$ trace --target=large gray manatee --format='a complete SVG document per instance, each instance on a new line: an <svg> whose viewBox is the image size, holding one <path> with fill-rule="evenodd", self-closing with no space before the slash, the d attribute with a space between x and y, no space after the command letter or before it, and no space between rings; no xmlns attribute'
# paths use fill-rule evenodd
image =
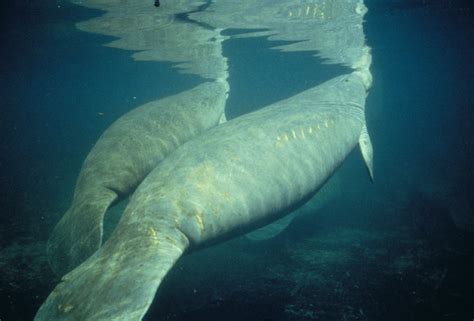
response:
<svg viewBox="0 0 474 321"><path fill-rule="evenodd" d="M367 165L371 173L372 151L366 128L364 112L367 84L357 71L349 75L337 77L317 87L255 112L239 117L207 131L184 144L160 163L145 179L134 193L118 225L111 236L99 250L81 265L66 275L41 307L36 316L37 321L73 320L90 321L100 320L131 321L141 320L149 307L163 278L182 254L249 231L282 217L313 196L359 142Z"/></svg>
<svg viewBox="0 0 474 321"><path fill-rule="evenodd" d="M228 90L227 81L214 81L201 84L190 90L143 105L125 114L111 125L101 136L84 161L75 188L72 204L54 229L47 245L49 261L53 271L59 275L63 275L81 263L98 249L101 245L103 233L103 221L105 212L114 202L131 194L153 168L179 146L193 137L225 120L224 111Z"/></svg>

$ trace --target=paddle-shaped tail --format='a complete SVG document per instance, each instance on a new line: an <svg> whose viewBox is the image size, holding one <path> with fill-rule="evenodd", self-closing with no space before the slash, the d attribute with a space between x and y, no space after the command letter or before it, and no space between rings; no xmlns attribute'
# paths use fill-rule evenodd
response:
<svg viewBox="0 0 474 321"><path fill-rule="evenodd" d="M140 225L137 229L128 225L126 229L118 228L102 248L76 269L63 277L62 281L49 296L36 315L35 321L73 320L90 321L104 320L127 321L141 320L148 309L163 278L188 246L188 240L179 230L171 228L167 229ZM122 232L129 236L125 239L121 237Z"/></svg>
<svg viewBox="0 0 474 321"><path fill-rule="evenodd" d="M114 191L101 187L92 190L86 195L80 195L82 200L76 200L61 219L54 229L50 238L47 244L47 250L50 266L57 275L61 276L70 271L84 261L99 248L102 242L103 230L103 220L105 213L110 206L118 197ZM93 193L93 197L88 196Z"/></svg>

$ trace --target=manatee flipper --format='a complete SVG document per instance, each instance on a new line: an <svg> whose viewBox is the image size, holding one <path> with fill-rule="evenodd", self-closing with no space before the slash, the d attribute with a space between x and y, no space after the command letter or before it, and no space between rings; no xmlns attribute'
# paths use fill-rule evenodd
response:
<svg viewBox="0 0 474 321"><path fill-rule="evenodd" d="M118 195L112 190L105 188L92 189L93 196L87 195L81 195L81 200L76 199L68 210L55 227L47 243L47 253L51 269L58 275L63 275L84 261L99 248L102 242L103 230L103 222L104 214L112 203L118 199Z"/></svg>
<svg viewBox="0 0 474 321"><path fill-rule="evenodd" d="M254 241L262 241L271 239L275 237L284 231L291 224L294 219L298 214L297 212L294 212L270 224L260 228L245 235L247 239Z"/></svg>
<svg viewBox="0 0 474 321"><path fill-rule="evenodd" d="M95 321L99 320L130 321L136 321L141 320L148 309L162 280L188 246L188 239L178 230L156 230L150 227L149 229L137 230L135 234L130 236L130 230L123 230L113 234L111 238L92 256L81 265L71 272L63 277L62 281L49 296L36 315L35 321L52 321L56 320L67 321Z"/></svg>
<svg viewBox="0 0 474 321"><path fill-rule="evenodd" d="M368 170L369 176L372 182L374 181L373 164L373 149L370 137L368 133L366 125L364 125L361 132L359 139L359 145L367 170Z"/></svg>
<svg viewBox="0 0 474 321"><path fill-rule="evenodd" d="M223 112L219 120L219 124L223 124L223 123L227 122L227 118L226 117L225 112Z"/></svg>

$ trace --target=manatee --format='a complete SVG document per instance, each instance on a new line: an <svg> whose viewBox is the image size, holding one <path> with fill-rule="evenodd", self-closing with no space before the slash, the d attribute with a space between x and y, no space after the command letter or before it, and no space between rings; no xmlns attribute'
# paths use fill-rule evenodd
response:
<svg viewBox="0 0 474 321"><path fill-rule="evenodd" d="M265 241L276 237L285 231L295 218L304 213L310 212L315 214L325 207L337 200L341 195L341 184L339 175L335 174L321 187L316 195L303 206L280 219L272 223L246 234L246 238L252 241Z"/></svg>
<svg viewBox="0 0 474 321"><path fill-rule="evenodd" d="M54 272L61 276L81 263L102 245L104 213L113 203L130 195L152 169L179 146L193 137L223 121L225 103L228 92L228 84L223 80L203 83L187 91L145 104L125 114L111 125L101 136L84 161L75 188L72 204L54 229L47 245L47 251L50 264Z"/></svg>
<svg viewBox="0 0 474 321"><path fill-rule="evenodd" d="M141 320L149 307L162 280L178 259L184 254L247 232L276 220L297 208L316 193L358 143L361 133L368 141L364 114L367 83L358 71L329 80L318 86L259 110L234 119L211 129L185 143L156 166L135 191L116 228L102 247L83 263L64 277L39 309L35 321L73 320Z"/></svg>

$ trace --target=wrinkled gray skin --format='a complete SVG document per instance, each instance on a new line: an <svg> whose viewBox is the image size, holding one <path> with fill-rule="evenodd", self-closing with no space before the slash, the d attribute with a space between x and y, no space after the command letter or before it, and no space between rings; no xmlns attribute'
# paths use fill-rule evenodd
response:
<svg viewBox="0 0 474 321"><path fill-rule="evenodd" d="M54 272L61 276L73 269L95 252L102 244L104 214L112 203L131 194L154 167L179 146L193 137L208 129L217 125L223 115L227 93L227 82L206 82L190 90L143 105L129 112L117 120L104 132L90 152L84 162L77 181L72 204L55 228L48 242L47 249L50 264Z"/></svg>
<svg viewBox="0 0 474 321"><path fill-rule="evenodd" d="M135 192L111 238L94 255L64 278L41 307L36 317L36 321L73 320L141 320L146 312L163 277L183 253L244 233L280 218L315 194L356 145L365 122L364 113L366 90L360 77L354 74L338 77L317 87L258 111L248 114L207 131L182 146L163 161L151 172Z"/></svg>

